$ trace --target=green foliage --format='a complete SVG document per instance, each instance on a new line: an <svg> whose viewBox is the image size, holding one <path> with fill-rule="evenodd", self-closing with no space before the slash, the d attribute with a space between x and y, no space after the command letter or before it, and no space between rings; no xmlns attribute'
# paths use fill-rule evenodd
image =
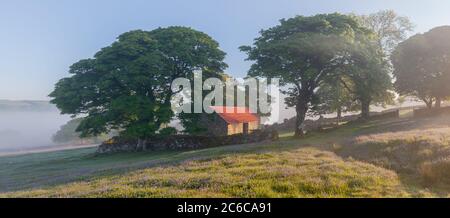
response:
<svg viewBox="0 0 450 218"><path fill-rule="evenodd" d="M95 54L94 58L82 60L72 65L70 69L72 76L61 80L57 83L55 89L50 95L54 104L65 114L77 115L86 114L86 118L82 121L77 129L83 137L105 133L113 129L120 131L121 135L139 138L156 135L162 124L168 123L173 117L170 101L172 96L171 83L175 78L181 77L192 79L194 71L200 71L211 74L222 72L226 65L223 61L225 53L220 50L217 42L204 33L185 27L169 27L146 31L138 30L124 33L110 46L104 48Z"/></svg>
<svg viewBox="0 0 450 218"><path fill-rule="evenodd" d="M177 133L177 129L173 127L168 127L161 129L159 132L160 135L165 136L175 135Z"/></svg>
<svg viewBox="0 0 450 218"><path fill-rule="evenodd" d="M342 113L342 112L346 112L358 110L353 94L349 91L352 87L345 88L345 86L352 85L351 81L347 78L341 75L338 75L327 80L322 83L315 94L315 97L313 103L313 111L315 115L329 114L336 112L339 119Z"/></svg>
<svg viewBox="0 0 450 218"><path fill-rule="evenodd" d="M81 118L77 118L77 119L70 120L68 123L62 126L61 127L55 135L53 135L53 141L57 143L64 143L72 141L79 139L80 134L76 132L76 130L80 123L82 119Z"/></svg>
<svg viewBox="0 0 450 218"><path fill-rule="evenodd" d="M430 108L434 99L444 98L450 96L450 87L447 82L450 81L450 55L450 43L448 39L450 36L450 27L443 26L435 28L424 34L418 34L399 44L392 56L392 62L394 67L395 87L400 94L414 96L425 102Z"/></svg>
<svg viewBox="0 0 450 218"><path fill-rule="evenodd" d="M61 143L66 144L64 143L85 144L93 144L100 143L103 141L108 139L109 135L100 135L100 136L83 139L80 137L80 133L76 131L78 127L83 120L83 118L76 118L71 120L64 125L60 127L60 130L59 130L53 135L52 140L57 143Z"/></svg>
<svg viewBox="0 0 450 218"><path fill-rule="evenodd" d="M394 10L383 10L372 14L360 16L355 16L365 27L371 30L375 34L369 39L361 39L366 43L356 44L354 50L357 61L354 63L353 70L346 71L353 83L353 92L361 107L362 118L367 119L369 116L370 105L375 103L383 106L386 104L393 104L394 96L390 74L392 70L391 65L388 58L395 46L400 42L406 38L407 34L413 30L413 25L408 18L397 15Z"/></svg>
<svg viewBox="0 0 450 218"><path fill-rule="evenodd" d="M341 80L346 88L350 91L361 106L361 113L363 118L369 118L369 106L374 103L384 105L393 103L394 95L392 91L392 85L391 78L389 74L389 65L385 57L383 49L374 40L372 35L368 37L362 37L359 39L359 43L355 43L350 50L350 57L351 63L343 67L344 75L350 79L351 85L342 80Z"/></svg>
<svg viewBox="0 0 450 218"><path fill-rule="evenodd" d="M357 35L356 43L352 43L348 51L348 56L349 64L344 66L341 73L333 79L331 86L327 84L319 90L319 105L316 109L320 112L335 112L344 101L345 103L345 110L356 110L355 106L359 104L363 118L369 118L370 105L374 104L383 106L387 104L393 104L395 96L391 89L393 89L390 74L392 70L388 57L391 53L393 49L400 41L404 40L409 32L413 30L413 25L407 17L398 16L393 10L384 10L368 15L358 16L354 16L362 25L372 31L372 34L363 34ZM343 86L347 90L341 91ZM334 82L339 80L340 83Z"/></svg>
<svg viewBox="0 0 450 218"><path fill-rule="evenodd" d="M231 102L234 106L247 107L252 107L256 108L256 113L262 117L270 116L270 112L266 113L261 112L259 105L259 90L260 88L258 83L256 87L245 86L245 84L237 80L231 76L225 73L210 75L220 80L224 83L224 87L213 87L217 89L223 88L223 102L216 102L214 99L213 104L217 106L223 106L228 105L227 98L231 98L235 101ZM213 122L215 116L210 114L202 113L180 113L177 117L181 122L181 123L184 128L183 132L190 135L201 135L208 134L208 126L205 126L204 121L208 119ZM225 84L227 82L234 83L235 85L233 88L235 89L233 93L229 93L226 89ZM249 97L251 91L255 91L258 94L256 102L250 102ZM245 96L245 103L241 102L238 102L238 91ZM268 94L264 89L263 91L267 96L267 100L269 103L273 101L273 97ZM202 93L203 98L211 92L205 89ZM188 99L192 99L193 94L194 90L192 93L185 93ZM192 101L191 107L191 111L194 111L194 106ZM208 77L203 76L203 83ZM193 87L193 84L190 85Z"/></svg>
<svg viewBox="0 0 450 218"><path fill-rule="evenodd" d="M208 116L203 114L197 113L180 113L178 116L184 128L183 132L189 135L202 135L207 132L208 128L208 127L204 125L205 124L201 122L202 117L200 116Z"/></svg>
<svg viewBox="0 0 450 218"><path fill-rule="evenodd" d="M322 14L309 17L298 16L287 20L281 20L279 25L266 30L261 31L261 36L255 39L253 47L249 46L242 46L241 50L247 52L248 56L248 60L255 61L249 72L249 76L276 77L280 78L280 83L286 88L282 91L287 95L286 102L289 106L295 106L297 113L296 135L301 136L303 133L302 125L305 118L305 115L310 108L316 90L324 80L328 77L336 74L338 69L349 62L347 54L359 37L372 34L369 30L361 26L359 22L352 16L336 14Z"/></svg>
<svg viewBox="0 0 450 218"><path fill-rule="evenodd" d="M391 10L381 10L381 11L367 15L359 16L360 21L368 28L376 34L378 38L378 42L379 46L383 49L386 54L390 54L395 47L396 47L398 43L406 39L409 32L413 31L414 26L408 17L399 16L395 11Z"/></svg>
<svg viewBox="0 0 450 218"><path fill-rule="evenodd" d="M184 129L183 130L184 133L190 135L202 135L208 132L207 126L204 125L202 118L207 117L212 117L205 113L188 113L182 112L177 115L177 117L180 121L180 122ZM206 74L202 74L202 84L209 78L216 78L220 80L225 83L227 79L233 78L224 72L206 72ZM195 90L193 89L182 94L190 101L191 105L191 112L194 112L194 101ZM202 101L206 95L211 92L207 90L201 90ZM224 88L224 102L215 102L212 104L219 105L225 105L225 98L226 94ZM192 89L194 86L194 82L192 79L190 85ZM213 87L217 89L221 87Z"/></svg>

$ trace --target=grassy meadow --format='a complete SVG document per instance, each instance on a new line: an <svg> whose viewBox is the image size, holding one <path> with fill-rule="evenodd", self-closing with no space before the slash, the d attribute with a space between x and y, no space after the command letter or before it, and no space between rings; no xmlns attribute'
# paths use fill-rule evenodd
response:
<svg viewBox="0 0 450 218"><path fill-rule="evenodd" d="M221 147L189 151L134 153L128 153L98 156L94 154L95 148L91 148L14 156L0 157L0 197L447 197L450 193L450 116L424 119L416 119L406 118L349 124L325 133L312 133L303 139L295 139L288 133L284 133L279 141Z"/></svg>

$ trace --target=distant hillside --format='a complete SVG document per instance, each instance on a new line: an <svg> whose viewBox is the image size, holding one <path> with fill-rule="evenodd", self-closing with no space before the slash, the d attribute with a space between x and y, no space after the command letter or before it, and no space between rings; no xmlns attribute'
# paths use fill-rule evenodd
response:
<svg viewBox="0 0 450 218"><path fill-rule="evenodd" d="M55 111L58 109L52 104L51 104L47 101L41 101L25 100L21 101L7 100L0 100L0 111L22 111L33 112L33 111L40 112L51 111Z"/></svg>

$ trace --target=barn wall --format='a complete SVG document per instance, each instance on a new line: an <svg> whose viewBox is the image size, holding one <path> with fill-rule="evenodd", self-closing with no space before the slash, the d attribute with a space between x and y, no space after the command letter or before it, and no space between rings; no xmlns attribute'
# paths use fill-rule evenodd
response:
<svg viewBox="0 0 450 218"><path fill-rule="evenodd" d="M255 122L250 122L249 125L249 130L251 133L254 129L255 130L259 129L260 124L259 121L253 121Z"/></svg>
<svg viewBox="0 0 450 218"><path fill-rule="evenodd" d="M243 123L235 123L229 124L224 120L218 114L214 113L215 114L203 115L202 118L202 122L207 129L207 131L206 135L222 136L238 134L242 134L243 132ZM259 121L249 122L249 133L250 133L255 130L260 129L260 123Z"/></svg>
<svg viewBox="0 0 450 218"><path fill-rule="evenodd" d="M243 123L236 123L232 124L228 124L228 135L239 134L243 133ZM250 133L255 130L259 129L259 121L255 121L253 122L249 122L249 133Z"/></svg>
<svg viewBox="0 0 450 218"><path fill-rule="evenodd" d="M243 123L234 123L232 124L228 124L228 135L239 134L239 133L243 133Z"/></svg>

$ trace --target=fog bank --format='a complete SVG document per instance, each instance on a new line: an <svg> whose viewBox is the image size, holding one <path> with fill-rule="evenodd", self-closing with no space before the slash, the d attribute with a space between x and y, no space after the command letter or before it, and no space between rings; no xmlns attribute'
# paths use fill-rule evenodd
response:
<svg viewBox="0 0 450 218"><path fill-rule="evenodd" d="M7 110L5 109L0 109L0 152L9 151L14 151L45 146L49 146L54 145L51 138L54 133L65 123L70 120L69 116L60 115L58 110L54 107L50 107L45 110L34 110L27 107L25 111L23 108L16 108Z"/></svg>

